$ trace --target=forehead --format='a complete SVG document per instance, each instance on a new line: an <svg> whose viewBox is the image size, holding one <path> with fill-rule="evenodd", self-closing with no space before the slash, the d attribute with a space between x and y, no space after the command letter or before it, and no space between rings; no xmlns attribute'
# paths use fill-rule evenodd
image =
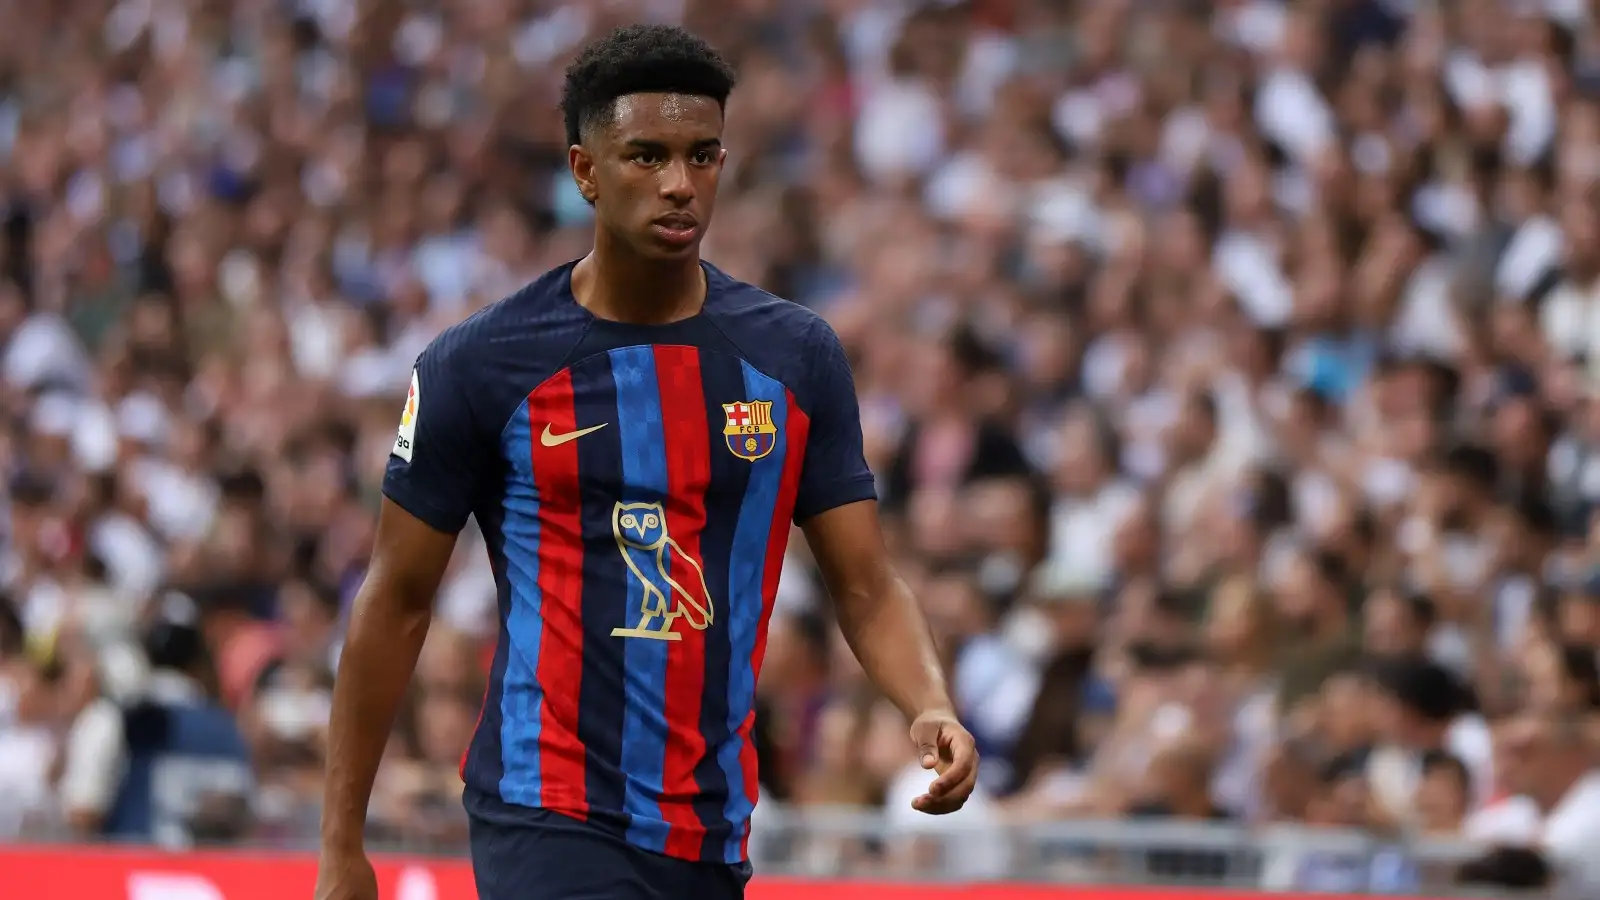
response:
<svg viewBox="0 0 1600 900"><path fill-rule="evenodd" d="M709 97L678 93L640 93L619 97L613 104L610 134L616 139L626 141L645 141L665 143L691 143L720 138L723 124L723 112L717 102Z"/></svg>

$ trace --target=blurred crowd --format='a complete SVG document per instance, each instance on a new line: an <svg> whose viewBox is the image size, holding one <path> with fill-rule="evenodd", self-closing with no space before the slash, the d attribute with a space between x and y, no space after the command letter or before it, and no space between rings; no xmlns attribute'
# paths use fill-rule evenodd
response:
<svg viewBox="0 0 1600 900"><path fill-rule="evenodd" d="M953 691L986 756L980 795L948 823L917 819L908 802L925 784L897 714L870 691L838 635L802 540L791 545L760 691L766 807L881 806L895 828L1135 817L1356 829L1480 845L1476 877L1508 884L1594 878L1600 790L1600 8L1570 0L0 0L0 464L6 478L0 582L0 836L108 835L173 843L313 837L328 704L342 621L368 555L383 466L415 354L440 330L588 247L590 211L571 185L557 104L561 70L583 40L630 20L680 21L724 50L742 77L728 110L729 161L707 259L827 316L851 353L892 546L947 655ZM373 834L417 846L455 847L464 835L456 768L482 696L496 597L481 539L468 527L374 796ZM154 775L136 764L152 707L185 706L240 766ZM1365 889L1373 872L1308 864L1300 886ZM127 810L130 781L156 784L158 812Z"/></svg>

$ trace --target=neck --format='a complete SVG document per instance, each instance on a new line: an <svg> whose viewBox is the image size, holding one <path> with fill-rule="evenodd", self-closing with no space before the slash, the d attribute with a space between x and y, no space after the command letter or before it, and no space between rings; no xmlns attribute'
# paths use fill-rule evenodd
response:
<svg viewBox="0 0 1600 900"><path fill-rule="evenodd" d="M1533 792L1536 803L1547 813L1556 807L1587 773L1587 767L1580 765L1575 766L1569 765L1540 785L1541 790Z"/></svg>
<svg viewBox="0 0 1600 900"><path fill-rule="evenodd" d="M698 313L704 302L706 290L705 275L696 256L680 260L648 260L640 258L600 229L596 234L595 249L574 267L572 274L572 291L579 304L599 318L632 324L664 324L687 318Z"/></svg>

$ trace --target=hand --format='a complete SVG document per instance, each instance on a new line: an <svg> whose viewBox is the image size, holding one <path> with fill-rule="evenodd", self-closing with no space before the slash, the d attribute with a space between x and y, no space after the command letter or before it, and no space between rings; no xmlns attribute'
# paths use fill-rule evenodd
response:
<svg viewBox="0 0 1600 900"><path fill-rule="evenodd" d="M370 863L362 852L332 854L325 850L319 862L317 885L314 896L315 900L378 900L379 896L375 873Z"/></svg>
<svg viewBox="0 0 1600 900"><path fill-rule="evenodd" d="M918 749L922 768L936 770L938 774L926 793L913 800L913 807L921 812L932 815L943 815L961 809L976 785L979 758L973 737L950 711L938 710L922 713L911 723L910 736Z"/></svg>

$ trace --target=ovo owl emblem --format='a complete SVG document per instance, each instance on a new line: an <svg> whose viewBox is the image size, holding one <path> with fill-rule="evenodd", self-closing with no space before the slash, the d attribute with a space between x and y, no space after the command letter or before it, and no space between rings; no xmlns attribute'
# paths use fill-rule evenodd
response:
<svg viewBox="0 0 1600 900"><path fill-rule="evenodd" d="M673 628L680 617L694 630L705 630L713 621L713 607L702 569L698 561L681 549L668 532L664 508L661 503L617 502L614 507L612 517L613 532L619 552L632 577L643 589L637 626L613 628L611 636L671 641L682 640L682 635Z"/></svg>

